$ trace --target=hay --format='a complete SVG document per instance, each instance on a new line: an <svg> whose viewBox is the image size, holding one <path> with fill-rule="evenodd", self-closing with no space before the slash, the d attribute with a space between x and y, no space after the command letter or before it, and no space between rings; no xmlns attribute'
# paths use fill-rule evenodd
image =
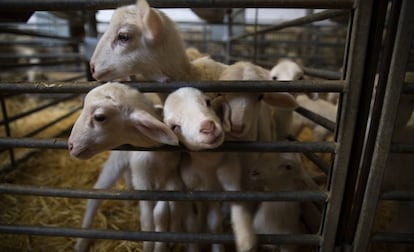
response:
<svg viewBox="0 0 414 252"><path fill-rule="evenodd" d="M92 188L99 174L101 166L107 157L107 153L103 153L89 160L84 161L71 158L66 150L48 150L40 153L23 164L19 165L19 169L8 176L9 182L17 184L36 186L80 188ZM0 211L0 223L35 225L54 227L67 227L80 228L86 203L87 200L62 198L26 196L0 195L0 203L3 207ZM138 212L136 204L132 202L107 200L103 202L93 223L93 228L123 230L138 230ZM73 251L75 238L0 234L0 251ZM98 241L94 242L90 251L141 251L141 245L135 242L117 241ZM118 183L115 188L123 190L123 183Z"/></svg>

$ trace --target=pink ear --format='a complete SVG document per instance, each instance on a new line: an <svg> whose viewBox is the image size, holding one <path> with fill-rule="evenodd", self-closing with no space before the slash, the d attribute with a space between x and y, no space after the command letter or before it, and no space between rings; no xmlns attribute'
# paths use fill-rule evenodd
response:
<svg viewBox="0 0 414 252"><path fill-rule="evenodd" d="M289 93L283 92L279 93L265 93L263 101L272 106L291 110L295 109L299 106L294 96Z"/></svg>
<svg viewBox="0 0 414 252"><path fill-rule="evenodd" d="M136 129L142 134L157 142L172 145L180 145L177 137L174 133L169 127L159 120L147 112L138 110L129 115Z"/></svg>
<svg viewBox="0 0 414 252"><path fill-rule="evenodd" d="M145 0L138 0L136 5L137 7L137 19L139 27L140 27L145 38L150 41L156 41L160 36L162 29L162 20L160 16L155 10L151 8Z"/></svg>

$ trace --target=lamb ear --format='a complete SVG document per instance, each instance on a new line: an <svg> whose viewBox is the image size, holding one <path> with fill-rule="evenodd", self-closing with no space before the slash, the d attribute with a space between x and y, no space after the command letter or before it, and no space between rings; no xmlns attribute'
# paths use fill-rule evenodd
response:
<svg viewBox="0 0 414 252"><path fill-rule="evenodd" d="M155 10L150 7L146 0L138 0L136 5L137 9L137 18L138 26L141 28L143 36L149 41L153 42L159 39L162 29L162 20L160 16Z"/></svg>
<svg viewBox="0 0 414 252"><path fill-rule="evenodd" d="M230 108L228 104L223 96L219 96L214 99L213 100L212 105L213 109L216 113L220 119L222 123L222 126L225 132L230 132L231 130L230 110Z"/></svg>
<svg viewBox="0 0 414 252"><path fill-rule="evenodd" d="M266 93L264 96L263 101L272 106L286 109L291 110L295 109L299 106L294 96L289 93L285 92L282 92L278 93Z"/></svg>
<svg viewBox="0 0 414 252"><path fill-rule="evenodd" d="M158 142L170 145L179 145L179 141L177 137L171 129L165 124L147 112L143 111L135 111L130 114L130 118L134 125L137 130L141 133L155 141Z"/></svg>

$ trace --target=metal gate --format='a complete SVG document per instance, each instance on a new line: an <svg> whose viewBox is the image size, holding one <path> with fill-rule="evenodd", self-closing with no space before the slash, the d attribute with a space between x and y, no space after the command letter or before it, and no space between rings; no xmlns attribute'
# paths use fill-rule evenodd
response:
<svg viewBox="0 0 414 252"><path fill-rule="evenodd" d="M328 176L327 191L306 191L267 193L251 192L162 192L142 191L138 192L94 190L25 186L8 183L3 177L0 186L1 194L45 196L51 197L86 198L129 200L243 200L310 201L322 204L322 219L318 233L297 235L259 235L259 243L312 245L320 251L367 251L373 243L414 243L414 234L373 233L372 229L378 202L382 200L414 200L412 192L402 191L381 192L381 185L389 152L410 155L413 151L413 139L407 143L391 143L391 137L401 92L414 94L414 83L403 83L406 72L412 71L413 49L414 4L408 0L369 0L361 1L341 0L227 1L174 1L148 1L152 7L227 8L228 41L221 44L226 50L225 60L229 63L239 59L233 52L237 51L238 41L245 39L252 46L253 54L248 56L259 64L258 47L267 39L260 36L287 28L305 25L313 22L336 17L347 17L348 26L341 73L325 69L305 68L305 74L325 79L270 83L257 81L246 84L232 83L224 87L217 82L173 82L166 86L159 83L127 82L143 92L168 92L184 85L196 87L205 91L235 92L256 91L281 92L336 92L340 94L337 123L333 123L302 108L296 111L335 132L334 142L302 142L296 141L264 143L225 143L219 150L228 151L301 152L320 165ZM35 82L22 81L15 83L0 81L0 87L3 118L1 125L5 130L5 137L0 137L0 151L7 154L9 162L0 171L3 176L12 170L35 149L67 149L66 138L33 138L36 133L74 113L79 107L41 127L21 137L12 137L9 124L14 121L57 104L60 99L11 117L6 108L7 98L17 95L33 93L48 94L71 94L63 100L72 99L79 94L83 94L100 84L93 81L73 81L89 73L77 45L82 45L84 41L79 38L57 37L6 26L0 29L3 33L22 34L54 39L35 43L46 43L72 46L72 53L63 54L46 54L42 56L61 60L33 64L44 65L69 64L68 59L75 57L78 69L87 73L66 80ZM36 226L12 223L0 223L0 233L52 236L62 236L139 241L158 241L216 243L232 243L232 235L223 234L158 233L54 227ZM232 8L299 8L324 10L290 21L239 35L233 35ZM25 0L17 1L8 0L0 2L0 9L18 15L36 10L59 11L81 11L84 22L93 22L89 11L114 8L123 4L130 4L136 1L67 0L57 1ZM333 153L334 158L331 164L322 163L311 153ZM14 68L32 67L33 63L2 66L2 71ZM27 148L31 151L19 158L15 158L15 149ZM180 149L169 147L149 149L175 151ZM132 149L122 145L119 149Z"/></svg>

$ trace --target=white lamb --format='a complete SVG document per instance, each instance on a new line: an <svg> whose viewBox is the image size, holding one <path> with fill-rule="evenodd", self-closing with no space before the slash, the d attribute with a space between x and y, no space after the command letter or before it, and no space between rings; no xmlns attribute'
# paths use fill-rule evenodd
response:
<svg viewBox="0 0 414 252"><path fill-rule="evenodd" d="M282 59L278 61L278 62L270 71L270 78L273 80L283 81L287 81L303 79L304 75L304 72L300 66L295 62L289 59Z"/></svg>
<svg viewBox="0 0 414 252"><path fill-rule="evenodd" d="M252 183L261 190L268 191L287 191L317 189L317 187L310 177L303 168L299 154L293 153L263 153L251 171L250 175ZM255 231L259 234L300 234L305 232L304 227L300 220L301 214L301 202L280 202L270 201L268 202L262 202L259 206L254 218L254 225ZM278 251L288 252L298 251L297 246L291 245L281 245ZM277 245L265 245L263 246L275 250Z"/></svg>
<svg viewBox="0 0 414 252"><path fill-rule="evenodd" d="M228 135L230 139L255 141L253 140L269 141L277 139L274 122L271 118L271 107L283 108L291 111L297 107L296 99L291 94L282 92L278 93L224 93L223 95L228 105L229 112L224 108L224 116L230 121L231 129ZM221 75L220 80L269 80L269 72L265 69L248 62L238 62L228 67Z"/></svg>
<svg viewBox="0 0 414 252"><path fill-rule="evenodd" d="M175 134L161 120L161 116L153 106L151 102L136 90L120 83L107 83L91 90L85 98L84 107L72 130L68 143L71 156L84 159L89 158L98 153L125 144L144 147L154 147L164 143L178 145L178 140ZM166 152L128 151L113 151L106 162L94 187L98 189L106 189L112 187L122 174L127 174L126 184L130 184L132 175L132 184L135 190L184 190L184 185L178 172L179 161L181 157L180 153ZM140 201L140 215L141 229L145 231L181 231L181 217L186 208L181 204L173 202ZM101 200L89 199L87 205L82 225L83 229L90 227L94 216ZM167 250L167 245L162 242L144 242L144 252L163 251ZM90 240L79 238L75 246L75 251L86 251Z"/></svg>
<svg viewBox="0 0 414 252"><path fill-rule="evenodd" d="M164 120L175 132L180 140L190 151L183 158L181 165L181 173L184 182L188 190L227 191L237 191L241 190L241 169L237 154L232 153L226 153L216 152L212 153L192 152L197 150L215 148L222 144L224 137L224 133L222 125L213 108L209 97L198 90L193 88L181 88L168 96L165 102L164 109ZM232 202L230 207L232 227L235 235L236 245L238 251L250 251L254 250L256 239L252 224L252 218L250 213L242 203ZM196 226L194 232L199 232L202 227L207 226L211 232L220 233L222 230L222 216L220 204L216 202L210 202L203 206L207 209L208 223ZM213 251L223 251L223 246L214 243ZM197 212L203 212L203 208L202 203L199 203Z"/></svg>
<svg viewBox="0 0 414 252"><path fill-rule="evenodd" d="M301 67L295 62L289 59L282 59L270 70L270 77L272 80L285 81L291 81L296 80L303 79L304 73ZM273 108L273 115L276 122L277 131L279 140L286 140L291 131L293 118L294 114L293 110L289 110L277 108ZM316 94L312 94L312 99L318 95ZM298 93L294 93L294 95L298 95Z"/></svg>
<svg viewBox="0 0 414 252"><path fill-rule="evenodd" d="M200 62L191 62L187 56L184 48L184 44L179 32L176 27L175 23L162 12L152 8L148 4L145 0L138 0L137 4L119 8L115 10L112 17L108 28L98 43L90 62L91 70L94 78L101 81L108 81L123 78L127 76L140 74L147 80L153 80L161 82L166 82L170 80L178 80L182 81L191 80L217 80L221 70L226 66L206 57ZM212 66L213 70L208 70L206 75L205 69ZM161 95L163 101L165 96Z"/></svg>

